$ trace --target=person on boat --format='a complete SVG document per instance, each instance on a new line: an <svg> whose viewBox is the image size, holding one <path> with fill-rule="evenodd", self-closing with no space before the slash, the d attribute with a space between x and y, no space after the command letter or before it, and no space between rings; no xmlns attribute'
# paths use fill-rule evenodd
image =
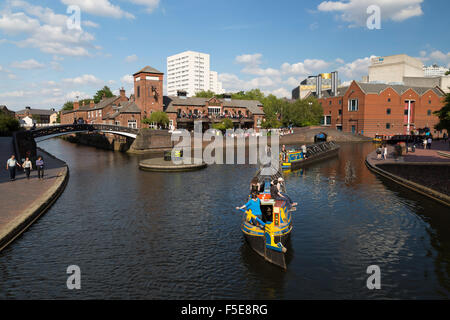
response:
<svg viewBox="0 0 450 320"><path fill-rule="evenodd" d="M251 198L246 204L240 207L236 207L237 210L239 210L246 208L244 209L251 210L251 213L260 219L262 218L262 214L260 204L261 204L260 200L257 196L257 193L252 193Z"/></svg>
<svg viewBox="0 0 450 320"><path fill-rule="evenodd" d="M289 196L288 194L282 192L282 184L284 183L284 179L281 177L279 177L277 183L277 188L280 194L289 200L292 204L292 206L296 206L297 204L298 203L294 202L293 201Z"/></svg>
<svg viewBox="0 0 450 320"><path fill-rule="evenodd" d="M282 145L281 153L282 155L282 160L285 161L286 161L287 152L286 147L285 145Z"/></svg>
<svg viewBox="0 0 450 320"><path fill-rule="evenodd" d="M251 194L256 193L254 194L258 194L260 191L261 185L257 177L255 177L251 180L250 189Z"/></svg>
<svg viewBox="0 0 450 320"><path fill-rule="evenodd" d="M307 159L307 149L306 145L303 145L301 146L302 154L303 159Z"/></svg>
<svg viewBox="0 0 450 320"><path fill-rule="evenodd" d="M279 190L277 186L278 182L277 180L273 180L271 183L270 194L271 192L271 198L275 200L278 200L285 201L288 209L290 209L294 206L293 205L289 198L284 196Z"/></svg>

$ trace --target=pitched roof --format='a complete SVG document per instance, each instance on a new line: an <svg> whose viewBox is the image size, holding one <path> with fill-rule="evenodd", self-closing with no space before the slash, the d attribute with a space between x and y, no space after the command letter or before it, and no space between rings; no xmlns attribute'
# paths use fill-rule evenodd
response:
<svg viewBox="0 0 450 320"><path fill-rule="evenodd" d="M435 87L434 88L430 87L421 87L402 85L389 84L379 83L368 83L356 82L363 92L368 93L379 94L388 88L392 88L395 91L400 95L401 95L405 92L410 89L414 90L420 96L424 94L428 91L431 90L439 96L443 96L442 91Z"/></svg>
<svg viewBox="0 0 450 320"><path fill-rule="evenodd" d="M23 114L28 112L29 114L36 115L51 115L58 112L56 110L44 109L35 109L29 108L31 109L24 109L16 112L16 114Z"/></svg>
<svg viewBox="0 0 450 320"><path fill-rule="evenodd" d="M141 113L141 111L134 101L130 101L122 103L121 103L119 107L116 110L116 111L110 114L106 115L102 118L103 120L110 119L115 119L118 115L126 113Z"/></svg>
<svg viewBox="0 0 450 320"><path fill-rule="evenodd" d="M163 74L162 72L152 67L148 66L145 67L139 71L133 74L133 76L140 73L148 73Z"/></svg>
<svg viewBox="0 0 450 320"><path fill-rule="evenodd" d="M177 96L163 96L163 102L165 106L165 112L177 112L176 106L195 106L202 107L206 105L206 102L210 100L210 98L192 97L181 98ZM263 107L262 103L257 100L246 100L232 99L228 101L224 99L217 99L226 107L246 108L253 114L259 114L263 116L264 112L260 110L259 106Z"/></svg>
<svg viewBox="0 0 450 320"><path fill-rule="evenodd" d="M356 83L361 89L365 94L379 94L388 88L391 88L395 91L400 95L410 89L414 90L417 94L421 96L427 92L427 91L432 90L436 95L440 96L444 95L442 91L437 87L420 87L414 86L400 85L380 83L370 83L356 82ZM344 87L339 87L338 92L336 96L344 96L349 87L348 85ZM322 98L328 98L335 97L331 95L331 89L327 89L322 91ZM315 92L310 92L306 97L312 96L316 96Z"/></svg>

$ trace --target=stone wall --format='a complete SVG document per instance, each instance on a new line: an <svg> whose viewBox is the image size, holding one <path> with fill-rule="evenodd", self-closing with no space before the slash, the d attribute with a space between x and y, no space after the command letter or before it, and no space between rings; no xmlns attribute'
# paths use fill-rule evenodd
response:
<svg viewBox="0 0 450 320"><path fill-rule="evenodd" d="M136 138L127 152L134 153L142 153L147 151L160 150L165 149L172 148L173 145L171 141L171 135L168 131L164 130L154 130L145 128L140 130Z"/></svg>
<svg viewBox="0 0 450 320"><path fill-rule="evenodd" d="M405 179L424 186L450 196L450 163L404 163L398 164L376 164L379 168L393 174Z"/></svg>

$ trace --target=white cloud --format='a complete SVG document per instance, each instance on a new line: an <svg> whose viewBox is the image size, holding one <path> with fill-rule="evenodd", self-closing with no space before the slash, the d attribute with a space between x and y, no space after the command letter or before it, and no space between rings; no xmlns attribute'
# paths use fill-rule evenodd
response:
<svg viewBox="0 0 450 320"><path fill-rule="evenodd" d="M82 30L69 30L66 25L67 15L55 14L52 9L32 5L27 2L19 0L14 0L9 2L10 6L6 11L5 9L0 17L0 31L8 35L26 35L24 40L9 41L21 48L36 48L43 52L58 55L81 56L86 56L90 55L89 50L96 47L93 44L95 37L91 34ZM14 10L22 10L19 12L11 12Z"/></svg>
<svg viewBox="0 0 450 320"><path fill-rule="evenodd" d="M134 84L134 77L131 75L126 75L122 77L121 80L122 83L127 84L129 85Z"/></svg>
<svg viewBox="0 0 450 320"><path fill-rule="evenodd" d="M98 28L100 26L96 23L88 20L83 20L82 23L83 26L94 28Z"/></svg>
<svg viewBox="0 0 450 320"><path fill-rule="evenodd" d="M89 85L100 85L104 83L105 82L99 79L95 76L91 74L84 74L84 75L77 77L73 78L69 78L63 79L63 83L69 85L81 86L84 85L84 86Z"/></svg>
<svg viewBox="0 0 450 320"><path fill-rule="evenodd" d="M11 67L15 68L28 70L35 69L40 69L45 67L45 65L33 59L28 59L30 60L20 61L16 61L11 64Z"/></svg>
<svg viewBox="0 0 450 320"><path fill-rule="evenodd" d="M350 23L350 26L366 26L366 20L371 14L367 14L367 8L372 5L376 5L380 8L381 20L386 21L390 20L393 21L400 22L416 16L421 16L423 13L421 5L424 0L397 0L393 1L381 0L343 0L339 1L324 1L319 4L317 8L319 11L326 12L336 12L340 20Z"/></svg>
<svg viewBox="0 0 450 320"><path fill-rule="evenodd" d="M128 63L137 61L138 60L138 56L135 54L128 56L125 58L125 62L129 62Z"/></svg>
<svg viewBox="0 0 450 320"><path fill-rule="evenodd" d="M435 64L441 65L450 68L450 52L445 53L439 50L434 50L430 52L424 51L420 51L420 55L419 59L423 61L425 63L430 65Z"/></svg>
<svg viewBox="0 0 450 320"><path fill-rule="evenodd" d="M245 54L237 56L235 59L236 62L241 64L252 65L257 65L261 64L261 60L262 54L258 53L254 54Z"/></svg>
<svg viewBox="0 0 450 320"><path fill-rule="evenodd" d="M129 1L135 4L141 5L146 7L146 12L150 13L154 11L158 6L159 4L159 0L131 0Z"/></svg>
<svg viewBox="0 0 450 320"><path fill-rule="evenodd" d="M363 76L368 75L368 67L369 67L371 63L371 59L375 57L374 55L373 55L369 57L361 58L357 59L338 68L337 70L339 74L339 76L350 80L355 80L360 81L362 77Z"/></svg>
<svg viewBox="0 0 450 320"><path fill-rule="evenodd" d="M80 7L81 11L94 15L113 18L121 18L125 17L126 18L132 19L135 17L132 14L124 11L118 6L112 4L107 0L61 0L62 3L66 5L76 5Z"/></svg>

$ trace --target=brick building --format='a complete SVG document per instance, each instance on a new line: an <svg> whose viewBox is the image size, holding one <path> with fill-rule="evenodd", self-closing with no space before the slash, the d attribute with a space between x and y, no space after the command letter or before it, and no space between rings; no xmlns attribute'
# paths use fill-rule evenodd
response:
<svg viewBox="0 0 450 320"><path fill-rule="evenodd" d="M231 96L225 95L225 98L221 99L214 97L210 98L192 97L187 97L185 92L179 91L177 96L172 96L164 97L165 110L168 115L173 127L184 128L189 130L193 129L195 120L202 120L204 124L205 129L209 128L213 123L219 123L225 118L229 118L233 123L235 128L241 128L245 129L252 128L256 130L260 128L264 117L263 106L258 100L245 100L231 99Z"/></svg>
<svg viewBox="0 0 450 320"><path fill-rule="evenodd" d="M149 117L153 111L165 111L170 119L170 128L183 128L192 129L195 119L203 120L206 129L213 124L221 121L225 117L231 118L236 128L259 128L264 117L263 106L258 100L234 100L230 96L223 99L209 98L186 97L186 92L180 91L178 96L163 96L163 88L164 74L148 65L134 74L134 94L128 98L125 94L125 90L120 90L120 95L109 98L104 98L96 105L92 100L89 105L80 105L75 101L73 110L61 112L61 124L70 124L81 121L86 123L107 124L139 128L143 127L142 120Z"/></svg>
<svg viewBox="0 0 450 320"><path fill-rule="evenodd" d="M41 124L52 124L56 123L57 119L57 115L58 113L54 108L50 109L34 109L28 106L26 108L15 112L15 116L18 120L22 120L26 118L31 119L34 123Z"/></svg>
<svg viewBox="0 0 450 320"><path fill-rule="evenodd" d="M323 124L347 132L373 137L377 134L389 136L399 134L404 134L426 127L430 128L433 134L438 136L442 133L434 131L434 125L438 123L438 117L432 113L442 108L444 92L438 87L433 88L373 83L362 83L354 81L347 87L338 88L337 93L333 95L331 90L324 90L319 101L323 107L324 115Z"/></svg>

